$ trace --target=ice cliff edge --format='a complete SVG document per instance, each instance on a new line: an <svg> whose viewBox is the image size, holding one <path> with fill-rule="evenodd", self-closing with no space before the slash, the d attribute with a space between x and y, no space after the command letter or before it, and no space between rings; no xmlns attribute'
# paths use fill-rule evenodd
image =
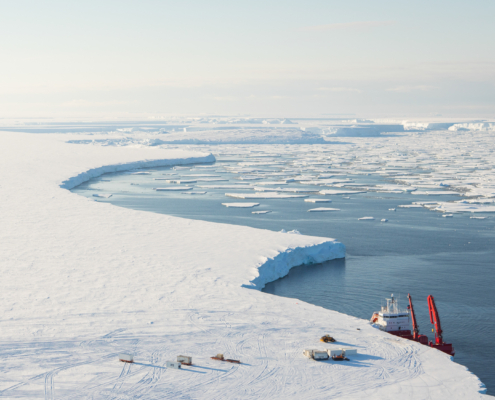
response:
<svg viewBox="0 0 495 400"><path fill-rule="evenodd" d="M264 262L260 263L256 271L258 276L251 280L249 285L243 285L243 287L251 288L260 290L264 288L265 284L276 280L288 274L291 268L302 265L307 265L320 263L331 260L341 258L345 258L345 245L333 239L328 240L318 244L294 247L281 252L273 258L265 258Z"/></svg>
<svg viewBox="0 0 495 400"><path fill-rule="evenodd" d="M216 161L215 157L211 153L202 157L179 158L173 159L160 159L136 161L132 162L102 166L88 170L66 180L61 183L60 187L69 190L91 179L107 173L120 172L142 168L149 168L189 164L202 163L212 163Z"/></svg>

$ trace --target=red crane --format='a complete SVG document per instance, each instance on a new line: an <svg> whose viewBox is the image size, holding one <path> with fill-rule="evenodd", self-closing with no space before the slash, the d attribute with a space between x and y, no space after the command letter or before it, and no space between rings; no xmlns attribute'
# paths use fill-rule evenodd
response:
<svg viewBox="0 0 495 400"><path fill-rule="evenodd" d="M419 326L417 323L415 315L411 297L409 293L408 295L409 305L408 307L410 311L411 315L413 330L413 336L412 340L416 341L422 344L427 345L428 343L428 336L419 334Z"/></svg>
<svg viewBox="0 0 495 400"><path fill-rule="evenodd" d="M433 325L434 323L435 339L435 344L431 341L429 342L429 346L437 349L453 356L455 355L455 351L452 344L445 343L443 339L442 333L443 333L441 326L440 319L433 296L429 295L427 299L429 308L430 320Z"/></svg>

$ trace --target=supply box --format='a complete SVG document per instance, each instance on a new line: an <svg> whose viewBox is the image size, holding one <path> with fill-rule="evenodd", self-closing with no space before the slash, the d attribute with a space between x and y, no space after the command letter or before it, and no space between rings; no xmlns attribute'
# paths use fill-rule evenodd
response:
<svg viewBox="0 0 495 400"><path fill-rule="evenodd" d="M120 353L119 356L119 361L123 362L132 363L133 363L133 355L131 354L124 353Z"/></svg>
<svg viewBox="0 0 495 400"><path fill-rule="evenodd" d="M179 369L181 368L181 364L180 362L166 361L166 367L168 368Z"/></svg>
<svg viewBox="0 0 495 400"><path fill-rule="evenodd" d="M177 355L177 362L181 363L182 364L188 365L192 365L192 357L188 356L179 355L178 357Z"/></svg>
<svg viewBox="0 0 495 400"><path fill-rule="evenodd" d="M305 350L304 349L303 353L306 357L311 358L315 360L325 360L329 358L327 351L324 351L309 349Z"/></svg>
<svg viewBox="0 0 495 400"><path fill-rule="evenodd" d="M327 354L331 357L338 356L342 356L343 354L343 350L341 349L329 349Z"/></svg>

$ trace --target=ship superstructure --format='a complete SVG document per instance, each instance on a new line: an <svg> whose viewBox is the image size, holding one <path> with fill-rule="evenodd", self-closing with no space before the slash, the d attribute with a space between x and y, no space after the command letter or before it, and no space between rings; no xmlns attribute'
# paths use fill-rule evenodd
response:
<svg viewBox="0 0 495 400"><path fill-rule="evenodd" d="M439 350L453 356L456 354L452 344L444 342L443 333L440 322L440 318L438 312L433 296L428 296L428 303L431 323L434 324L435 341L429 341L427 336L419 333L419 327L415 315L411 297L408 293L409 307L405 310L400 310L397 300L392 293L391 298L386 299L386 306L382 306L380 312L374 312L370 322L381 330L393 335L412 340ZM413 334L411 331L411 320L412 318Z"/></svg>
<svg viewBox="0 0 495 400"><path fill-rule="evenodd" d="M391 334L409 339L412 339L409 309L401 310L397 300L392 293L391 298L386 298L386 305L381 307L380 311L374 313L371 319L371 322L376 325L379 329Z"/></svg>

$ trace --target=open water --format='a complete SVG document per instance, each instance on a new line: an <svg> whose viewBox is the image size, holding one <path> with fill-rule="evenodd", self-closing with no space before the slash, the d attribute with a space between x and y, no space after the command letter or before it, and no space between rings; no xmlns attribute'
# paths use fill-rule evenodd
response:
<svg viewBox="0 0 495 400"><path fill-rule="evenodd" d="M345 196L310 195L311 198L330 198L332 203L308 203L301 199L276 199L244 200L225 197L225 193L253 193L253 190L200 188L199 185L218 185L250 182L238 180L239 175L223 169L241 160L224 157L211 168L198 168L174 170L169 168L155 168L145 175L126 173L107 174L78 186L73 192L119 206L188 218L223 223L236 224L277 231L297 229L303 234L335 238L344 243L347 251L346 259L336 260L317 265L294 267L286 277L266 285L264 292L274 295L290 297L368 320L391 293L401 298L401 305L405 308L408 292L412 295L421 333L433 337L426 299L430 293L434 296L440 314L445 340L453 343L456 350L455 361L466 366L486 384L489 394L495 394L495 344L493 339L495 330L495 236L494 232L495 216L482 220L470 219L471 214L455 214L453 218L443 218L441 214L422 208L404 209L396 206L417 201L451 201L459 198L451 195L429 196L370 192ZM152 188L172 185L154 178L183 178L198 174L212 174L229 181L191 183L195 192L206 190L206 194L189 195L184 192L157 192ZM388 183L382 176L348 176L364 184ZM259 206L252 208L229 208L222 206L224 202L257 202ZM315 207L333 207L341 210L332 212L306 212ZM109 199L94 197L94 194L113 194ZM374 216L374 221L358 221L363 216ZM307 187L296 182L282 187ZM251 214L263 210L272 210L267 214ZM380 222L385 217L389 222Z"/></svg>

